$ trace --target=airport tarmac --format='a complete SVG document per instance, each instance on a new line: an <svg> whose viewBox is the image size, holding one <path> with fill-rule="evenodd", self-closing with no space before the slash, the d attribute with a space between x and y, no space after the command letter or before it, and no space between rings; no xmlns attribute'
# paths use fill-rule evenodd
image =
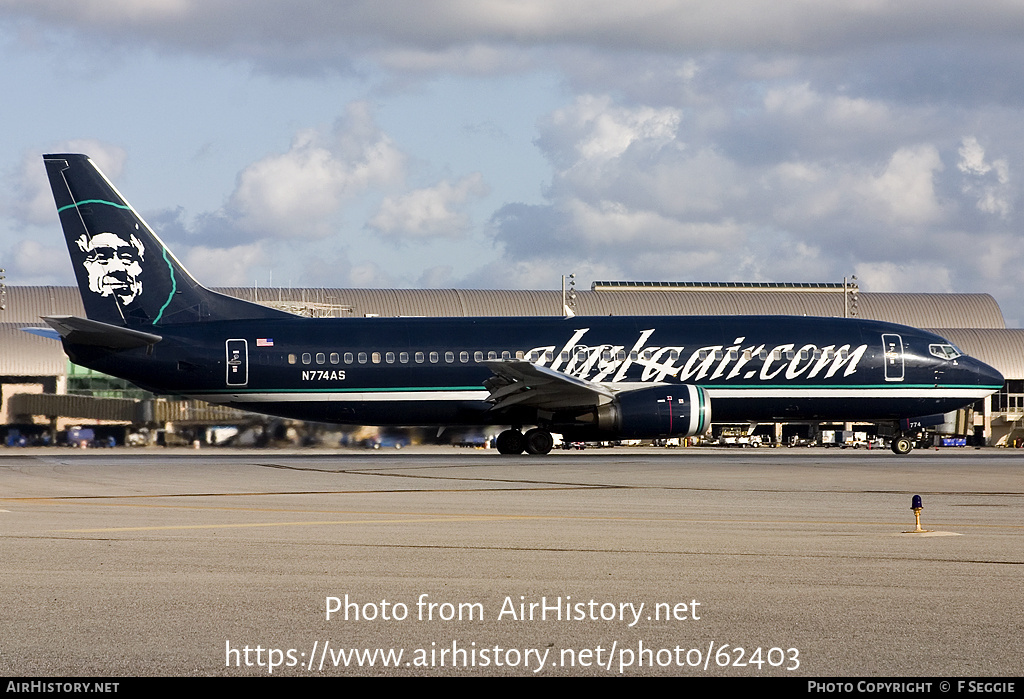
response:
<svg viewBox="0 0 1024 699"><path fill-rule="evenodd" d="M921 451L899 458L886 451L803 449L611 449L506 458L489 451L426 446L398 451L142 450L0 449L1 673L11 676L261 675L306 676L382 675L973 676L1018 676L1021 668L1020 620L1024 615L1024 452L997 449ZM922 524L932 534L913 534L912 495L923 496Z"/></svg>

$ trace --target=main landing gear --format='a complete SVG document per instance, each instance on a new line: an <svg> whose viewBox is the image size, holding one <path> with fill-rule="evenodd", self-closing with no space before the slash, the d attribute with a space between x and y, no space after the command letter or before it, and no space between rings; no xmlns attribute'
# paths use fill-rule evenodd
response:
<svg viewBox="0 0 1024 699"><path fill-rule="evenodd" d="M502 432L496 437L496 447L500 454L519 454L525 451L530 454L544 455L550 452L554 443L551 433L541 428L532 428L524 434L516 427Z"/></svg>

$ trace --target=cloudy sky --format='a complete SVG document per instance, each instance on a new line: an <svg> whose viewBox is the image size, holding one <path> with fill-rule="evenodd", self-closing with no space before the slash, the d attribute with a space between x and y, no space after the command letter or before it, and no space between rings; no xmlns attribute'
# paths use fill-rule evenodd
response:
<svg viewBox="0 0 1024 699"><path fill-rule="evenodd" d="M593 280L836 281L855 273L867 291L988 292L995 296L1014 327L1024 321L1024 201L1024 3L1008 0L647 0L636 5L610 0L0 0L0 184L0 262L11 284L74 283L39 154L69 150L89 153L198 278L211 285L514 288L558 288L561 274L575 272L584 288Z"/></svg>

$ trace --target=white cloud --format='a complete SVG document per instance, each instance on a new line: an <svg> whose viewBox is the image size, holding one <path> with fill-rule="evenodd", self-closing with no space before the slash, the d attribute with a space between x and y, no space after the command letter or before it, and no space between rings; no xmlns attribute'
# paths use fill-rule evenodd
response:
<svg viewBox="0 0 1024 699"><path fill-rule="evenodd" d="M640 243L659 250L684 246L691 249L726 248L743 244L743 231L731 221L705 222L680 221L651 210L632 210L621 202L605 201L592 205L577 199L566 202L566 209L572 221L572 240L588 246L625 247Z"/></svg>
<svg viewBox="0 0 1024 699"><path fill-rule="evenodd" d="M682 112L676 108L643 105L623 106L615 103L610 96L585 95L577 98L570 106L557 110L541 123L541 136L537 142L556 169L551 189L553 197L587 201L593 206L607 206L607 202L619 202L631 211L648 210L665 217L707 216L724 210L728 202L742 196L742 177L733 161L714 148L689 146L680 139Z"/></svg>
<svg viewBox="0 0 1024 699"><path fill-rule="evenodd" d="M985 151L974 136L970 136L963 139L959 150L960 160L958 164L958 169L966 174L983 175L987 173L991 170L991 166L985 163Z"/></svg>
<svg viewBox="0 0 1024 699"><path fill-rule="evenodd" d="M943 213L935 191L934 174L943 169L938 151L933 145L925 144L920 146L900 148L892 155L883 173L863 184L862 191L870 205L872 200L887 207L889 216L898 221L921 224L936 220Z"/></svg>
<svg viewBox="0 0 1024 699"><path fill-rule="evenodd" d="M262 265L268 260L260 242L226 248L215 248L203 246L196 246L189 249L184 256L183 263L196 280L206 286L250 286L255 281L250 272L253 267Z"/></svg>
<svg viewBox="0 0 1024 699"><path fill-rule="evenodd" d="M629 276L617 261L580 259L578 255L561 255L551 254L526 261L508 260L497 260L486 265L467 277L464 283L471 288L560 289L561 275L576 274L577 288L587 288L586 281L622 279ZM550 310L551 315L560 315L561 310L556 303Z"/></svg>
<svg viewBox="0 0 1024 699"><path fill-rule="evenodd" d="M384 236L395 238L430 238L437 237L458 238L465 234L470 224L469 218L459 210L470 197L480 197L488 192L481 173L474 173L453 184L445 180L432 187L419 189L399 196L387 197L383 200L376 215L367 224Z"/></svg>
<svg viewBox="0 0 1024 699"><path fill-rule="evenodd" d="M931 262L913 262L900 264L889 262L872 262L856 265L855 272L862 290L870 292L903 292L926 293L946 293L954 291L955 287L952 280L952 274L949 268L942 264Z"/></svg>
<svg viewBox="0 0 1024 699"><path fill-rule="evenodd" d="M823 95L813 90L808 82L796 84L788 84L767 90L763 100L766 113L794 119L801 118L812 118L828 124L832 128L843 128L884 125L889 119L890 114L885 104L877 100L862 98L852 98L845 95Z"/></svg>
<svg viewBox="0 0 1024 699"><path fill-rule="evenodd" d="M623 107L614 104L609 96L584 95L577 98L571 106L557 110L551 115L545 128L547 134L543 140L551 144L550 150L557 150L556 144L570 141L573 145L575 165L581 167L596 166L623 155L632 145L642 143L649 147L658 148L673 141L681 120L681 112L674 108L657 108L645 106Z"/></svg>
<svg viewBox="0 0 1024 699"><path fill-rule="evenodd" d="M958 152L960 157L958 168L965 176L962 186L963 193L976 198L976 208L984 213L995 214L1007 219L1012 211L1011 191L1008 186L1010 178L1008 160L998 159L987 163L985 150L974 136L967 136L961 142L961 146Z"/></svg>
<svg viewBox="0 0 1024 699"><path fill-rule="evenodd" d="M358 288L381 288L392 287L396 284L394 278L377 264L371 261L367 261L353 266L349 275L349 279L352 286Z"/></svg>
<svg viewBox="0 0 1024 699"><path fill-rule="evenodd" d="M447 288L454 285L453 274L454 268L450 265L438 265L426 269L417 281L417 286L420 288L432 289L441 288Z"/></svg>
<svg viewBox="0 0 1024 699"><path fill-rule="evenodd" d="M298 132L288 152L267 157L248 166L239 175L237 185L227 207L228 214L242 230L261 236L283 238L321 238L331 233L333 218L344 202L371 187L397 184L404 176L405 157L385 134L376 129L366 103L349 105L345 119L339 121L333 133L323 134L311 128Z"/></svg>
<svg viewBox="0 0 1024 699"><path fill-rule="evenodd" d="M7 265L7 273L10 277L19 279L19 283L32 283L32 280L48 280L40 283L51 283L54 276L63 277L65 272L70 272L71 268L66 247L58 245L54 246L44 245L34 240L23 240L16 243L13 248L11 258Z"/></svg>
<svg viewBox="0 0 1024 699"><path fill-rule="evenodd" d="M789 116L798 116L818 106L821 101L819 95L812 90L809 84L805 83L784 86L768 90L764 97L764 107L768 113L780 113Z"/></svg>

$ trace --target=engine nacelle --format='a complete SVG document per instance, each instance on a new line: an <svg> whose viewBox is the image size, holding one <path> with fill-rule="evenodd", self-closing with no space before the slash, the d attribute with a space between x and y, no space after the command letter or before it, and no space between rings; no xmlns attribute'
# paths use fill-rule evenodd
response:
<svg viewBox="0 0 1024 699"><path fill-rule="evenodd" d="M610 403L599 408L597 412L598 427L602 431L613 432L624 438L688 437L705 433L711 426L711 409L710 400L702 387L688 384L664 385L621 393Z"/></svg>

